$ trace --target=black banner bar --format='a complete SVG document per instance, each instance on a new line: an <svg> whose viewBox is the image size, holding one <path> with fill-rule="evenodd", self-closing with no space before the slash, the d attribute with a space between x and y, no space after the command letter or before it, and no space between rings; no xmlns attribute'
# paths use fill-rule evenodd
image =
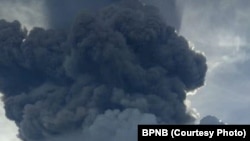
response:
<svg viewBox="0 0 250 141"><path fill-rule="evenodd" d="M250 125L138 125L138 141L147 141L145 140L154 141L165 141L194 139L207 140L224 140L231 139L239 141L250 141Z"/></svg>

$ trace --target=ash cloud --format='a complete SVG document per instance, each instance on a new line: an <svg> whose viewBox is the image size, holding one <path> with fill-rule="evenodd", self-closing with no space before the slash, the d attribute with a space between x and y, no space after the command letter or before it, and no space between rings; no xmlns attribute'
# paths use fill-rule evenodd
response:
<svg viewBox="0 0 250 141"><path fill-rule="evenodd" d="M65 28L69 27L76 15L84 11L87 12L94 13L100 10L108 5L120 2L121 0L93 0L95 1L87 0L70 0L72 1L64 0L45 0L45 6L44 6L48 19L49 27L56 28ZM179 30L181 23L181 11L180 4L177 3L176 0L140 0L143 4L150 5L157 7L163 18L163 20L167 22L167 24L173 27L177 30ZM131 1L138 1L136 0L128 0Z"/></svg>
<svg viewBox="0 0 250 141"><path fill-rule="evenodd" d="M83 127L82 133L72 133L71 136L61 136L50 139L50 141L68 141L73 139L75 141L82 141L84 136L88 141L95 141L104 140L115 141L119 140L120 141L135 140L137 137L137 124L155 124L157 123L156 118L153 114L142 113L136 109L127 109L123 111L117 110L108 110L104 113L97 116L92 125L88 127Z"/></svg>
<svg viewBox="0 0 250 141"><path fill-rule="evenodd" d="M118 0L74 0L45 0L45 7L46 14L48 18L49 26L53 28L65 28L69 27L72 22L75 17L76 19L77 14L81 13L82 11L86 11L92 13L94 13L104 7L110 4L116 2L121 0Z"/></svg>
<svg viewBox="0 0 250 141"><path fill-rule="evenodd" d="M86 11L79 14L67 32L57 29L46 30L41 28L34 28L27 34L18 21L8 22L4 20L0 20L0 90L4 94L3 98L7 117L15 122L19 129L19 137L25 141L46 141L57 140L63 137L66 140L77 140L77 136L83 140L97 140L96 136L90 136L95 130L99 131L102 126L113 125L112 129L103 132L103 137L112 140L111 133L116 132L115 140L129 130L126 124L135 124L141 122L175 124L184 124L193 122L194 118L187 111L184 102L186 98L186 92L194 90L203 85L207 68L205 56L191 49L184 37L178 35L173 27L167 25L160 15L158 10L152 6L144 5L140 1L130 0L117 3L106 6L98 12L92 12ZM121 131L113 129L119 127Z"/></svg>
<svg viewBox="0 0 250 141"><path fill-rule="evenodd" d="M225 125L225 123L224 123L216 117L214 116L209 115L207 116L206 116L200 120L200 124L203 125Z"/></svg>
<svg viewBox="0 0 250 141"><path fill-rule="evenodd" d="M180 30L181 26L182 15L183 9L183 2L180 2L180 0L140 0L146 4L151 5L152 5L158 8L160 13L161 14L164 21L169 25L173 27L178 31Z"/></svg>

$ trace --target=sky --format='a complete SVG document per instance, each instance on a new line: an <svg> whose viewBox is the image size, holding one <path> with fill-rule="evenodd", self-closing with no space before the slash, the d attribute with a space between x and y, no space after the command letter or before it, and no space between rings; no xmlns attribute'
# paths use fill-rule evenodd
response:
<svg viewBox="0 0 250 141"><path fill-rule="evenodd" d="M206 77L206 85L198 90L197 94L193 96L189 96L189 98L192 102L192 107L195 107L202 117L208 114L217 116L219 118L228 123L237 124L250 124L250 111L246 109L250 106L250 100L249 89L250 79L248 75L249 63L249 46L250 48L249 39L250 24L249 9L250 3L246 0L215 0L209 1L187 0L183 12L182 23L180 33L192 42L196 49L200 50L206 54L207 62L209 67Z"/></svg>
<svg viewBox="0 0 250 141"><path fill-rule="evenodd" d="M248 73L250 62L249 54L250 52L249 44L250 30L250 17L248 16L250 3L248 0L207 0L203 1L197 0L178 0L181 8L181 23L179 33L189 40L191 45L193 45L195 49L205 53L207 60L208 68L205 85L197 90L194 95L192 94L188 95L189 106L199 113L199 119L207 115L213 115L225 122L231 124L250 124L250 112L248 108L250 105L250 100L249 89L250 81ZM24 4L14 0L10 1L6 1L2 0L0 7L0 17L10 21L17 19L30 30L34 26L44 27L49 26L45 15L41 14L43 10L43 3L36 3L29 2ZM11 141L19 141L16 137L17 131L13 122L10 121L5 118L3 108L0 111L0 126L6 128L1 128L0 135L0 140ZM122 112L116 111L111 111L101 116L99 120L105 120L108 115L115 115L121 113L121 115L132 112L137 117L139 111L133 110L130 110ZM145 115L147 121L149 118L151 123L155 123L153 115ZM99 126L101 124L98 120L94 123ZM9 6L14 6L15 8L8 9ZM113 126L118 126L116 122ZM4 107L2 103L0 107ZM33 20L34 18L39 20Z"/></svg>
<svg viewBox="0 0 250 141"><path fill-rule="evenodd" d="M1 101L0 107L1 105L0 112L0 126L1 124L0 133L1 133L0 136L0 140L5 141L19 141L19 140L16 136L18 132L17 133L17 129L14 123L6 118L5 116L5 112L3 108L3 104Z"/></svg>

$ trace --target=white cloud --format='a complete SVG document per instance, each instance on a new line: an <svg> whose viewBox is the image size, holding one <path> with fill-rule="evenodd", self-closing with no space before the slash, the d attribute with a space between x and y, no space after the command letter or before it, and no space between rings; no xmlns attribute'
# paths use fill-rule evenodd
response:
<svg viewBox="0 0 250 141"><path fill-rule="evenodd" d="M47 27L46 18L44 14L44 7L43 2L45 1L29 0L0 0L0 19L4 19L10 21L17 20L21 22L27 29L30 29L35 26L40 27Z"/></svg>
<svg viewBox="0 0 250 141"><path fill-rule="evenodd" d="M229 123L250 123L250 113L248 109L250 101L249 91L250 79L248 73L250 61L249 52L249 33L246 32L250 30L250 18L246 13L250 12L249 8L250 4L249 0L232 1L234 0L219 0L221 1L213 0L209 1L187 0L178 0L185 3L183 12L183 16L181 29L180 33L190 40L195 44L196 48L204 52L207 57L208 71L206 77L206 85L198 91L196 95L187 97L192 101L192 106L196 108L202 117L209 114L214 115Z"/></svg>
<svg viewBox="0 0 250 141"><path fill-rule="evenodd" d="M85 128L84 130L84 134L86 134L89 141L98 141L102 140L115 141L135 141L137 138L137 125L140 124L156 124L156 118L154 115L140 112L136 109L127 109L123 111L122 112L118 110L109 110L105 112L105 114L98 116L94 122L89 128Z"/></svg>
<svg viewBox="0 0 250 141"><path fill-rule="evenodd" d="M96 119L94 121L90 126L84 126L82 131L76 132L72 133L74 134L69 134L57 137L58 138L48 139L48 141L70 141L68 140L77 141L87 140L90 141L98 141L102 140L107 141L136 141L137 139L137 125L140 124L155 124L157 123L156 118L153 114L145 113L141 113L139 110L135 109L125 109L124 111L116 110L107 110L104 114L98 115Z"/></svg>
<svg viewBox="0 0 250 141"><path fill-rule="evenodd" d="M3 104L4 103L0 102L0 128L1 126L0 131L0 141L20 141L17 137L17 131L18 133L17 129L18 130L14 123L6 118L5 115L5 113L3 108Z"/></svg>

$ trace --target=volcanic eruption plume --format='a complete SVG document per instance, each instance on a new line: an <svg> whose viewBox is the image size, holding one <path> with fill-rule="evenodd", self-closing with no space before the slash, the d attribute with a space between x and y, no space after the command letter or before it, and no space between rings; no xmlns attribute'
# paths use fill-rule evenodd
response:
<svg viewBox="0 0 250 141"><path fill-rule="evenodd" d="M0 20L0 89L2 93L7 117L15 122L19 129L19 137L25 141L57 141L82 140L87 141L108 140L112 141L123 140L136 140L127 135L132 127L139 123L161 123L182 124L192 122L194 118L187 111L184 103L186 92L194 90L203 85L207 67L205 57L191 49L187 41L176 33L175 29L167 24L162 19L157 8L147 5L135 0L127 0L107 3L96 12L84 11L75 18L68 30L34 28L29 32L22 28L18 21L8 22L4 20Z"/></svg>

